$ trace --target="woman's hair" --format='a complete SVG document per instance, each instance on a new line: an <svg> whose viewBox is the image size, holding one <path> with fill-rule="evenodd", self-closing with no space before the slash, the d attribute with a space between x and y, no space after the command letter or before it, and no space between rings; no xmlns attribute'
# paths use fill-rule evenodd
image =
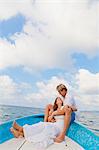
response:
<svg viewBox="0 0 99 150"><path fill-rule="evenodd" d="M58 107L57 102L58 96L55 100L53 107L54 112L56 110L57 110ZM62 105L63 107L63 103L62 101Z"/></svg>

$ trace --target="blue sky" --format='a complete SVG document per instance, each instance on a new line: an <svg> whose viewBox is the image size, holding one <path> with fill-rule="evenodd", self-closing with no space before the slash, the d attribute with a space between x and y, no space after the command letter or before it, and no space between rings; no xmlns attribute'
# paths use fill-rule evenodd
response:
<svg viewBox="0 0 99 150"><path fill-rule="evenodd" d="M74 55L73 53L73 58L76 60L75 65L78 69L83 68L84 68L90 71L91 72L95 73L99 72L99 56L95 56L94 58L89 58L85 55L83 54L75 53Z"/></svg>
<svg viewBox="0 0 99 150"><path fill-rule="evenodd" d="M90 3L86 0L85 3L75 1L71 3L65 3L61 1L54 3L51 1L47 0L46 3L37 1L33 4L32 1L22 3L22 6L14 0L10 6L5 0L2 4L3 6L0 17L0 41L1 45L0 52L0 83L1 81L0 90L1 88L0 97L0 103L3 104L9 103L11 105L31 106L38 107L45 107L46 103L52 102L56 95L55 86L61 82L64 82L69 88L71 93L73 92L77 101L79 108L81 105L81 109L86 109L93 110L98 109L97 103L99 104L98 100L99 96L98 90L99 86L99 47L98 34L96 26L97 22L97 15L95 12L98 3ZM93 101L93 96L95 100L95 104ZM6 13L6 9L10 12ZM56 13L57 9L59 11ZM86 84L88 80L88 85Z"/></svg>
<svg viewBox="0 0 99 150"><path fill-rule="evenodd" d="M13 34L22 32L23 27L25 23L25 19L24 16L23 16L19 14L17 15L12 17L6 20L4 20L0 21L0 36L1 38L5 38L11 42L13 43L14 41L9 38L13 35Z"/></svg>

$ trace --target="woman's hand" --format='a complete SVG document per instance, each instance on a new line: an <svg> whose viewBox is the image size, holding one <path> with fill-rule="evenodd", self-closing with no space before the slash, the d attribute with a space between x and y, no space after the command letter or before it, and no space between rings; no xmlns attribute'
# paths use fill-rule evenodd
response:
<svg viewBox="0 0 99 150"><path fill-rule="evenodd" d="M54 117L51 121L52 123L56 122L56 119Z"/></svg>
<svg viewBox="0 0 99 150"><path fill-rule="evenodd" d="M55 117L54 119L55 112L53 112L48 118L48 122L56 122Z"/></svg>
<svg viewBox="0 0 99 150"><path fill-rule="evenodd" d="M52 115L48 117L48 122L52 122L53 118L53 115Z"/></svg>

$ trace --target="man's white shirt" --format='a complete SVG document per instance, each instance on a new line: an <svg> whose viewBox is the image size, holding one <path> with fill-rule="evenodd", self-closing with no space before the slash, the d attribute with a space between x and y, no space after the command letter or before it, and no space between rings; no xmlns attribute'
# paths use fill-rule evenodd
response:
<svg viewBox="0 0 99 150"><path fill-rule="evenodd" d="M60 97L60 98L63 102L64 107L66 105L71 106L75 106L76 108L76 104L73 96L69 97L71 96L66 95L65 99L62 95L59 94L58 97Z"/></svg>

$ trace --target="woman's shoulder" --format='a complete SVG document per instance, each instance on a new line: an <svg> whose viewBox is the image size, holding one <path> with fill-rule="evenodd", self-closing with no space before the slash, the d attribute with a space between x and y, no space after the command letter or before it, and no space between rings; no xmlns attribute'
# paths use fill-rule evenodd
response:
<svg viewBox="0 0 99 150"><path fill-rule="evenodd" d="M53 104L48 104L46 107L50 109L54 108L53 107Z"/></svg>

